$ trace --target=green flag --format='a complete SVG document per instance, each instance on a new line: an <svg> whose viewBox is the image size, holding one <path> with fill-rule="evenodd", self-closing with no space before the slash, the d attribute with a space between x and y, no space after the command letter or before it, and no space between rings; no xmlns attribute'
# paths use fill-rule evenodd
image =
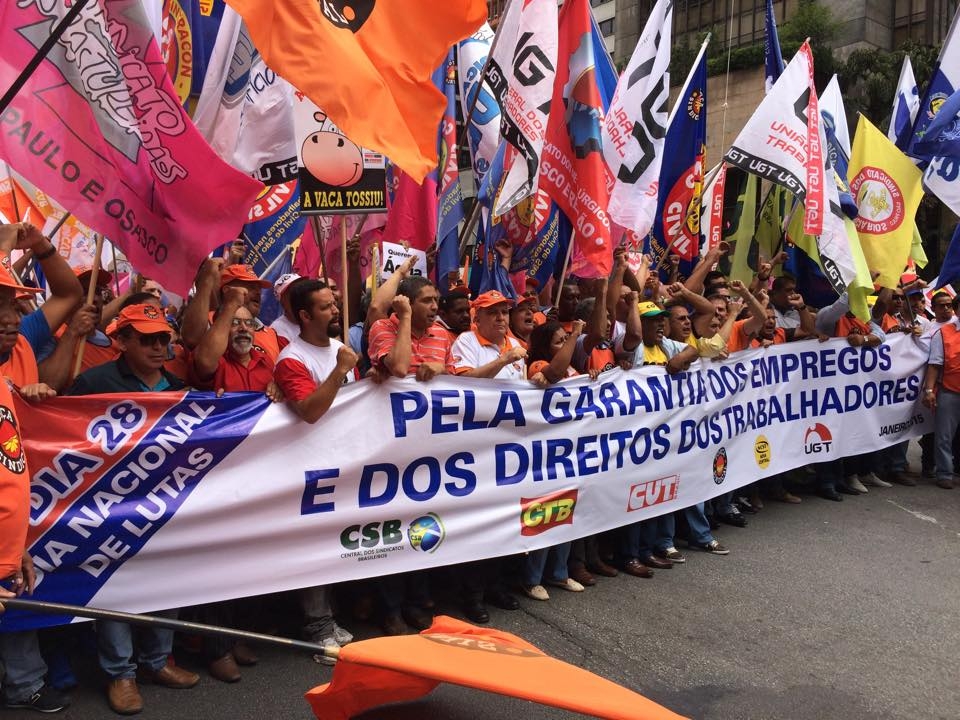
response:
<svg viewBox="0 0 960 720"><path fill-rule="evenodd" d="M745 174L739 185L736 200L731 210L724 232L724 239L735 246L731 269L729 274L730 280L739 280L749 287L757 266L757 254L758 248L755 237L757 197L759 185L759 178L751 174ZM727 182L729 182L732 173L728 169Z"/></svg>

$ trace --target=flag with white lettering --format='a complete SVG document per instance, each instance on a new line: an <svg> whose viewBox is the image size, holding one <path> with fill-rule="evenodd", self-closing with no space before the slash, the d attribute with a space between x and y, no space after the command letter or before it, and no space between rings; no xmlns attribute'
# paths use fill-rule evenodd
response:
<svg viewBox="0 0 960 720"><path fill-rule="evenodd" d="M138 270L177 294L186 295L197 267L212 249L237 236L261 185L220 160L195 129L176 96L140 0L93 0L86 5L1 116L0 153L21 173L86 224L118 244ZM9 87L67 11L67 2L6 2L0 5L0 86Z"/></svg>
<svg viewBox="0 0 960 720"><path fill-rule="evenodd" d="M501 215L525 199L535 195L538 185L540 162L553 92L558 50L558 20L556 0L526 0L510 3L506 15L500 19L499 40L487 66L485 78L501 108L500 134L508 145L504 162L506 173L503 183L494 200L494 213Z"/></svg>
<svg viewBox="0 0 960 720"><path fill-rule="evenodd" d="M805 204L804 232L817 236L823 231L825 214L829 210L825 205L825 182L823 137L814 77L813 57L808 42L804 42L773 87L763 100L726 153L725 161L772 182L784 186Z"/></svg>
<svg viewBox="0 0 960 720"><path fill-rule="evenodd" d="M609 217L620 226L645 237L652 229L658 201L658 184L668 119L670 44L673 8L673 0L658 0L650 15L626 69L621 76L603 126L602 144L605 160L614 178L608 210Z"/></svg>
<svg viewBox="0 0 960 720"><path fill-rule="evenodd" d="M466 128L477 190L493 160L500 142L500 107L488 83L481 78L494 34L489 25L485 23L472 36L460 42L457 47L457 63L462 115L464 119L471 118Z"/></svg>

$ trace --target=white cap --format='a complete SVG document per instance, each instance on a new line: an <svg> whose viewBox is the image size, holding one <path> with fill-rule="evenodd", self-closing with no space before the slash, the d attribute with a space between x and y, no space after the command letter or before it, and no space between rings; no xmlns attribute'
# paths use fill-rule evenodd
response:
<svg viewBox="0 0 960 720"><path fill-rule="evenodd" d="M296 273L283 274L274 284L273 287L275 296L278 301L280 300L285 290L295 281L302 277Z"/></svg>

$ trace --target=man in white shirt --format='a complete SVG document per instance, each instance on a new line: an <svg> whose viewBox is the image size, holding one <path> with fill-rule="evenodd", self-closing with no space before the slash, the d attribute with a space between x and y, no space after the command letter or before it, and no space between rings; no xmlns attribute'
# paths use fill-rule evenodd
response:
<svg viewBox="0 0 960 720"><path fill-rule="evenodd" d="M508 335L510 309L515 302L494 289L481 294L471 304L475 314L475 329L459 334L452 348L453 361L456 374L471 377L526 380L526 351L517 340Z"/></svg>
<svg viewBox="0 0 960 720"><path fill-rule="evenodd" d="M282 309L282 314L273 321L270 325L281 339L281 344L285 345L299 335L300 331L299 324L290 307L290 298L288 291L295 282L302 279L300 275L295 273L283 274L274 284L273 292Z"/></svg>

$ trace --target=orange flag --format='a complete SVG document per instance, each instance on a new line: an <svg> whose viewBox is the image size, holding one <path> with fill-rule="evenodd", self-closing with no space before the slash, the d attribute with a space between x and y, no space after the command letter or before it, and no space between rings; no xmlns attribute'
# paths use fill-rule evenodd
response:
<svg viewBox="0 0 960 720"><path fill-rule="evenodd" d="M634 692L589 672L551 657L517 636L490 628L482 628L445 616L437 616L431 628L418 635L379 638L353 643L341 649L331 682L310 691L305 695L316 716L325 720L345 720L378 705L415 699L429 693L441 682L453 683L599 717L628 720L683 720L680 716Z"/></svg>
<svg viewBox="0 0 960 720"><path fill-rule="evenodd" d="M383 153L418 182L437 167L437 131L447 101L431 81L431 73L440 65L452 45L472 34L488 17L485 0L418 0L411 2L360 0L226 0L242 16L256 46L267 65L323 109L340 130L356 144Z"/></svg>

